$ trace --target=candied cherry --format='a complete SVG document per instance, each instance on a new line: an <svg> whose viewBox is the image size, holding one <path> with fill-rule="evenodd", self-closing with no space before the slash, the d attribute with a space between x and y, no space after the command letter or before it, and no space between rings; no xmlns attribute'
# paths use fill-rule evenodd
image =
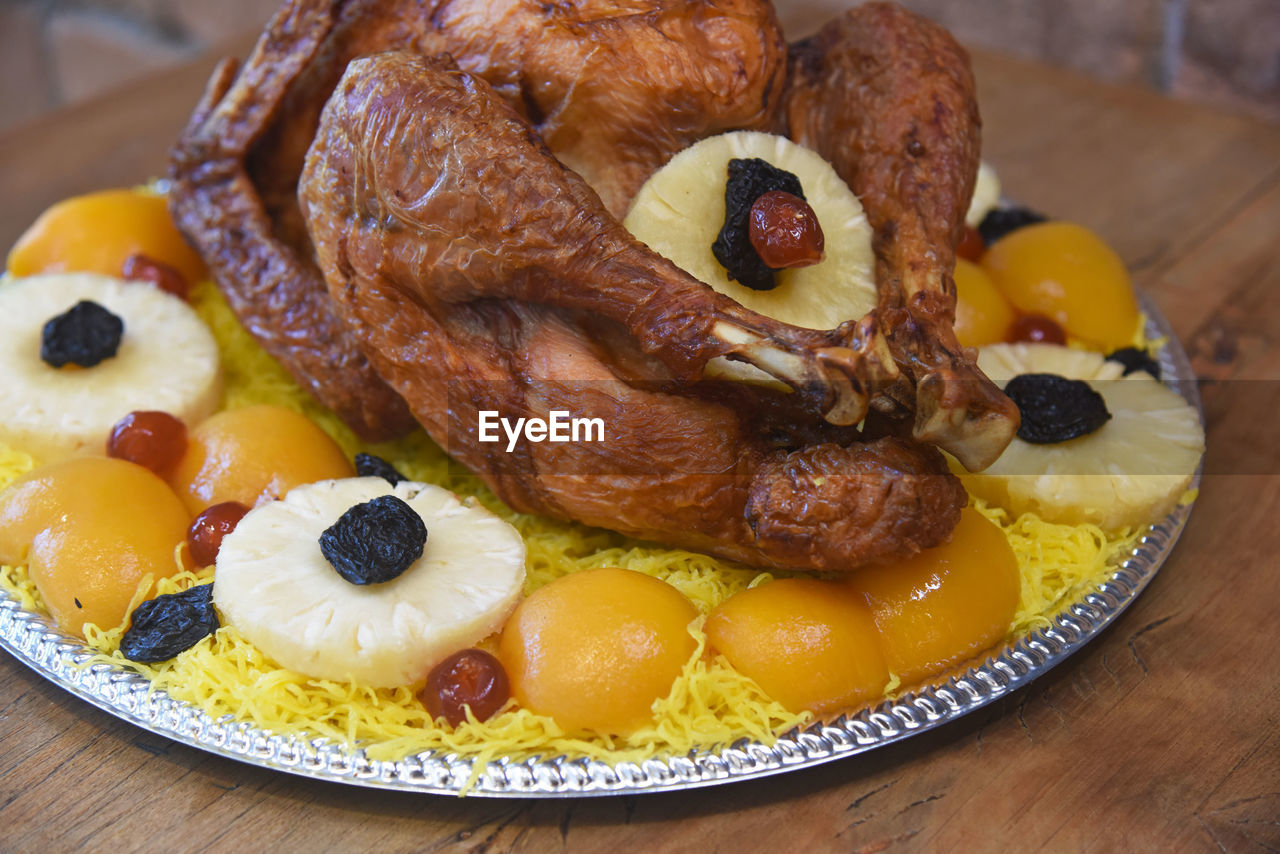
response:
<svg viewBox="0 0 1280 854"><path fill-rule="evenodd" d="M186 539L193 561L200 567L214 565L223 540L227 534L231 533L242 518L249 512L250 508L239 502L231 501L212 505L199 513L188 528Z"/></svg>
<svg viewBox="0 0 1280 854"><path fill-rule="evenodd" d="M957 260L954 276L957 295L955 318L955 333L961 345L968 347L978 347L1004 341L1015 316L1012 307L979 266L962 258Z"/></svg>
<svg viewBox="0 0 1280 854"><path fill-rule="evenodd" d="M184 454L187 443L187 429L182 421L169 413L161 411L142 410L129 413L114 425L107 440L106 452L108 456L133 462L163 476L173 467Z"/></svg>
<svg viewBox="0 0 1280 854"><path fill-rule="evenodd" d="M134 253L127 257L122 266L121 275L123 279L149 282L159 289L184 300L188 298L190 290L190 284L183 274L172 266L153 259L142 253Z"/></svg>
<svg viewBox="0 0 1280 854"><path fill-rule="evenodd" d="M284 407L263 404L222 411L211 416L190 430L186 451L169 476L169 482L194 515L214 504L235 501L251 507L261 502L282 497L295 486L326 479L349 477L354 474L352 463L332 438L306 416Z"/></svg>
<svg viewBox="0 0 1280 854"><path fill-rule="evenodd" d="M870 610L861 597L840 582L815 579L781 579L737 593L716 607L707 618L705 629L710 646L721 653L737 671L754 680L768 695L792 712L810 711L820 715L855 706L880 696L890 677Z"/></svg>
<svg viewBox="0 0 1280 854"><path fill-rule="evenodd" d="M1138 324L1139 310L1129 275L1119 256L1093 232L1075 223L1054 221L1029 225L1008 234L992 245L983 256L982 266L993 282L1020 313L1045 315L1061 325L1066 333L1103 352L1129 345Z"/></svg>
<svg viewBox="0 0 1280 854"><path fill-rule="evenodd" d="M697 644L686 628L698 613L690 601L670 584L639 572L618 568L584 570L556 579L521 601L504 628L499 641L499 655L510 680L512 693L521 707L552 717L565 730L626 735L652 721L652 703L667 694Z"/></svg>
<svg viewBox="0 0 1280 854"><path fill-rule="evenodd" d="M510 696L509 680L500 660L489 652L474 648L462 650L447 657L430 671L425 687L419 694L419 698L433 718L444 718L450 726L457 726L465 720L467 707L478 721L484 721L491 717L505 705Z"/></svg>
<svg viewBox="0 0 1280 854"><path fill-rule="evenodd" d="M1018 316L1009 329L1007 340L1011 342L1020 342L1043 343L1065 345L1067 341L1065 332L1060 325L1050 318L1041 315L1031 314Z"/></svg>
<svg viewBox="0 0 1280 854"><path fill-rule="evenodd" d="M810 266L823 260L825 238L815 212L805 200L788 192L776 190L761 194L753 203L749 213L748 232L751 244L765 265L776 270Z"/></svg>
<svg viewBox="0 0 1280 854"><path fill-rule="evenodd" d="M208 277L204 263L176 229L169 214L165 197L145 190L111 189L66 199L50 207L19 238L8 255L6 267L11 274L18 277L51 272L94 272L120 277L127 258L138 253L171 267L188 282L198 282Z"/></svg>
<svg viewBox="0 0 1280 854"><path fill-rule="evenodd" d="M980 232L972 226L965 225L961 238L956 247L956 253L959 258L976 263L980 260L985 250L985 243Z"/></svg>
<svg viewBox="0 0 1280 854"><path fill-rule="evenodd" d="M168 577L180 569L174 551L184 538L190 517L182 503L156 474L134 463L107 457L79 457L43 466L25 475L0 494L0 564L27 563L29 573L56 623L65 630L82 635L84 623L91 622L106 630L121 625L140 580L149 572L156 578Z"/></svg>
<svg viewBox="0 0 1280 854"><path fill-rule="evenodd" d="M1020 577L1016 559L1003 532L974 508L965 508L949 543L925 551L905 561L858 570L845 582L864 597L874 615L888 667L907 684L930 677L987 649L1006 636L1020 599Z"/></svg>

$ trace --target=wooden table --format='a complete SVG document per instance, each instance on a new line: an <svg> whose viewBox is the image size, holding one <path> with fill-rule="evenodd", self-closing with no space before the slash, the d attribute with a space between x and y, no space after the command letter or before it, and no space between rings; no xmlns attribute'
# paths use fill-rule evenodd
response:
<svg viewBox="0 0 1280 854"><path fill-rule="evenodd" d="M998 167L1008 193L1038 208L1088 225L1110 238L1189 348L1204 378L1210 449L1201 498L1176 552L1140 599L1101 637L1036 683L959 722L896 746L784 776L683 793L545 801L464 799L378 792L300 779L205 754L128 725L66 694L8 656L0 656L0 850L192 850L524 850L735 851L886 850L1274 850L1280 846L1280 648L1273 609L1280 603L1280 462L1274 425L1280 365L1280 127L981 53L975 57L986 124L986 156ZM8 245L45 204L74 192L141 181L162 172L164 154L213 65L208 59L0 136L0 245Z"/></svg>

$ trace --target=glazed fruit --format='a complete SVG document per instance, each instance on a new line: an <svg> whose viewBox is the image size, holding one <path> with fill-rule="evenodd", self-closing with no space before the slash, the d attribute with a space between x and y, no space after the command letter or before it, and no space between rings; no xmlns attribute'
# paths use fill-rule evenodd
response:
<svg viewBox="0 0 1280 854"><path fill-rule="evenodd" d="M795 578L782 579L737 593L712 611L705 625L709 645L722 654L736 670L754 680L767 694L792 712L808 711L824 714L851 707L881 696L890 676L870 610L859 594L841 582Z"/></svg>
<svg viewBox="0 0 1280 854"><path fill-rule="evenodd" d="M249 512L250 508L238 502L225 502L210 506L196 516L188 530L186 539L191 557L195 564L202 567L214 565L225 537L234 530L239 521Z"/></svg>
<svg viewBox="0 0 1280 854"><path fill-rule="evenodd" d="M223 541L215 568L214 601L226 621L282 666L317 679L348 680L374 687L422 686L434 665L457 650L473 646L500 628L522 594L525 572L525 548L519 532L472 500L464 502L443 488L406 481L393 487L379 476L323 481L294 488L284 499L259 506L246 515ZM359 587L342 578L321 552L320 536L350 508L389 494L405 502L431 532L420 558L394 580Z"/></svg>
<svg viewBox="0 0 1280 854"><path fill-rule="evenodd" d="M419 697L433 718L444 718L450 726L456 726L466 719L468 708L477 720L484 721L500 710L510 698L510 686L505 670L497 657L487 651L471 648L450 655L431 670L424 688Z"/></svg>
<svg viewBox="0 0 1280 854"><path fill-rule="evenodd" d="M130 256L139 254L176 270L190 284L207 278L207 270L198 255L188 245L172 223L164 196L143 190L112 189L67 199L50 207L22 235L9 253L6 266L9 273L19 277L43 273L83 271L120 277Z"/></svg>
<svg viewBox="0 0 1280 854"><path fill-rule="evenodd" d="M1051 319L1041 315L1030 314L1018 316L1010 328L1007 340L1012 343L1021 342L1065 345L1067 341L1065 332L1060 325Z"/></svg>
<svg viewBox="0 0 1280 854"><path fill-rule="evenodd" d="M955 330L957 338L964 347L979 347L1005 340L1014 321L1014 313L1012 307L979 266L960 257L956 263L954 276L957 292Z"/></svg>
<svg viewBox="0 0 1280 854"><path fill-rule="evenodd" d="M925 551L906 561L863 569L850 576L849 585L864 597L871 608L889 669L909 685L970 658L995 644L1007 634L1020 601L1020 577L1016 559L1003 532L975 509L965 508L949 543Z"/></svg>
<svg viewBox="0 0 1280 854"><path fill-rule="evenodd" d="M121 624L142 576L167 577L180 569L174 553L184 538L190 517L183 505L159 476L134 463L105 457L82 457L42 466L16 481L0 497L0 563L27 563L29 572L53 618L64 630L81 635L83 623L91 622L106 630Z"/></svg>
<svg viewBox="0 0 1280 854"><path fill-rule="evenodd" d="M181 420L166 412L150 410L142 410L129 413L114 425L108 437L106 449L107 456L127 460L143 466L163 476L176 464L185 451L187 440L186 426Z"/></svg>
<svg viewBox="0 0 1280 854"><path fill-rule="evenodd" d="M1146 525L1171 512L1188 485L1204 451L1204 433L1196 411L1175 392L1142 371L1123 376L1124 367L1094 352L1046 344L1000 344L980 349L978 367L1002 388L1015 376L1038 373L1085 381L1102 396L1110 419L1092 433L1058 443L1033 444L1016 437L992 466L980 473L959 473L969 492L1014 513L1034 512L1047 521L1071 524L1093 523L1108 531Z"/></svg>
<svg viewBox="0 0 1280 854"><path fill-rule="evenodd" d="M626 735L651 721L653 701L665 696L697 645L686 629L697 614L693 605L675 588L646 574L618 568L584 570L555 580L524 600L504 627L499 644L499 655L510 679L512 692L520 706L550 717L571 733L586 730L607 734Z"/></svg>
<svg viewBox="0 0 1280 854"><path fill-rule="evenodd" d="M976 263L980 261L982 255L985 251L985 244L979 232L974 226L965 225L961 238L956 247L956 257Z"/></svg>
<svg viewBox="0 0 1280 854"><path fill-rule="evenodd" d="M103 453L110 432L118 420L135 410L163 410L191 424L213 413L221 399L221 375L217 343L208 328L188 304L145 284L85 272L27 277L0 283L0 416L0 441L22 449L44 463L76 455ZM99 305L122 321L122 333L116 353L87 368L67 363L58 368L41 358L43 331L48 321L83 301Z"/></svg>
<svg viewBox="0 0 1280 854"><path fill-rule="evenodd" d="M1067 334L1098 350L1108 351L1131 344L1139 321L1139 310L1128 272L1116 253L1090 230L1072 223L1055 221L1034 224L1018 229L992 244L983 257L982 266L995 284L1020 313L1045 315L1061 325Z"/></svg>
<svg viewBox="0 0 1280 854"><path fill-rule="evenodd" d="M327 479L350 477L354 472L352 464L332 438L308 418L287 408L273 405L255 405L216 413L190 430L186 451L168 479L194 515L214 504L232 501L249 506L281 497L298 485Z"/></svg>
<svg viewBox="0 0 1280 854"><path fill-rule="evenodd" d="M695 277L752 310L789 323L815 329L832 329L846 320L860 318L877 303L870 227L856 197L825 160L814 152L779 136L743 131L708 138L680 152L640 188L623 223L631 233ZM725 191L730 160L757 158L798 177L807 206L812 207L825 238L825 257L821 263L777 272L773 289L758 291L731 280L711 248L725 221Z"/></svg>

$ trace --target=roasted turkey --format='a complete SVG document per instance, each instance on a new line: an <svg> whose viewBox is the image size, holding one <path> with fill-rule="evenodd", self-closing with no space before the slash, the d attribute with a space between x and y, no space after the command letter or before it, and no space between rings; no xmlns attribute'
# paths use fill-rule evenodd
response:
<svg viewBox="0 0 1280 854"><path fill-rule="evenodd" d="M241 320L302 382L368 437L395 433L409 411L441 445L517 509L581 521L766 567L837 570L911 554L946 539L967 497L934 444L976 468L990 463L1016 429L1016 410L977 370L952 333L954 245L977 167L978 122L967 58L941 29L885 3L859 7L785 57L771 8L763 3L534 4L301 2L283 8L244 67L222 66L173 154L173 204L177 220L205 256ZM628 235L616 218L640 183L675 151L708 134L742 126L784 129L826 155L861 197L876 233L878 308L831 331L803 330L754 314L684 273ZM480 412L545 419L554 410L603 419L608 433L600 443L521 443L513 452L479 437ZM793 393L701 378L704 365L719 355L749 362L787 384Z"/></svg>

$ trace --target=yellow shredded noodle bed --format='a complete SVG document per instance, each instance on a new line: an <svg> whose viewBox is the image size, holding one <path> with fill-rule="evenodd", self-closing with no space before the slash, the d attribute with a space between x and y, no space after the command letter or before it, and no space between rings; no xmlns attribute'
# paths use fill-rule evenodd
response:
<svg viewBox="0 0 1280 854"><path fill-rule="evenodd" d="M708 660L701 626L707 612L733 593L771 579L771 574L743 569L703 555L642 545L614 533L510 512L476 478L455 464L421 432L392 444L364 445L329 412L316 405L239 325L215 289L207 283L194 290L193 303L219 339L223 355L226 408L267 401L292 407L317 421L350 455L362 449L384 457L407 476L476 497L519 528L528 546L526 594L565 574L592 567L620 566L662 578L688 596L703 616L690 627L698 645L667 697L656 702L653 724L625 738L567 737L551 718L511 708L483 723L468 721L453 730L437 727L409 688L378 689L314 679L280 668L228 626L171 661L152 666L130 662L116 652L123 629L88 627L88 641L101 660L137 671L174 697L197 705L215 718L226 714L278 733L323 736L364 747L372 759L395 759L431 749L477 759L477 768L496 756L590 756L618 763L721 746L746 738L772 745L778 735L809 721L809 714L790 714L718 656ZM979 504L978 509L1004 529L1022 570L1022 598L1010 634L1049 624L1052 615L1084 588L1102 582L1132 548L1140 532L1109 535L1094 527L1054 525L1029 515L1014 519L999 509ZM44 610L24 567L0 566L0 584L30 610ZM29 456L0 444L0 488L32 467ZM212 568L195 573L182 572L155 585L163 594L212 581ZM152 579L142 581L134 605L143 599ZM887 695L898 687L895 677L886 688Z"/></svg>

